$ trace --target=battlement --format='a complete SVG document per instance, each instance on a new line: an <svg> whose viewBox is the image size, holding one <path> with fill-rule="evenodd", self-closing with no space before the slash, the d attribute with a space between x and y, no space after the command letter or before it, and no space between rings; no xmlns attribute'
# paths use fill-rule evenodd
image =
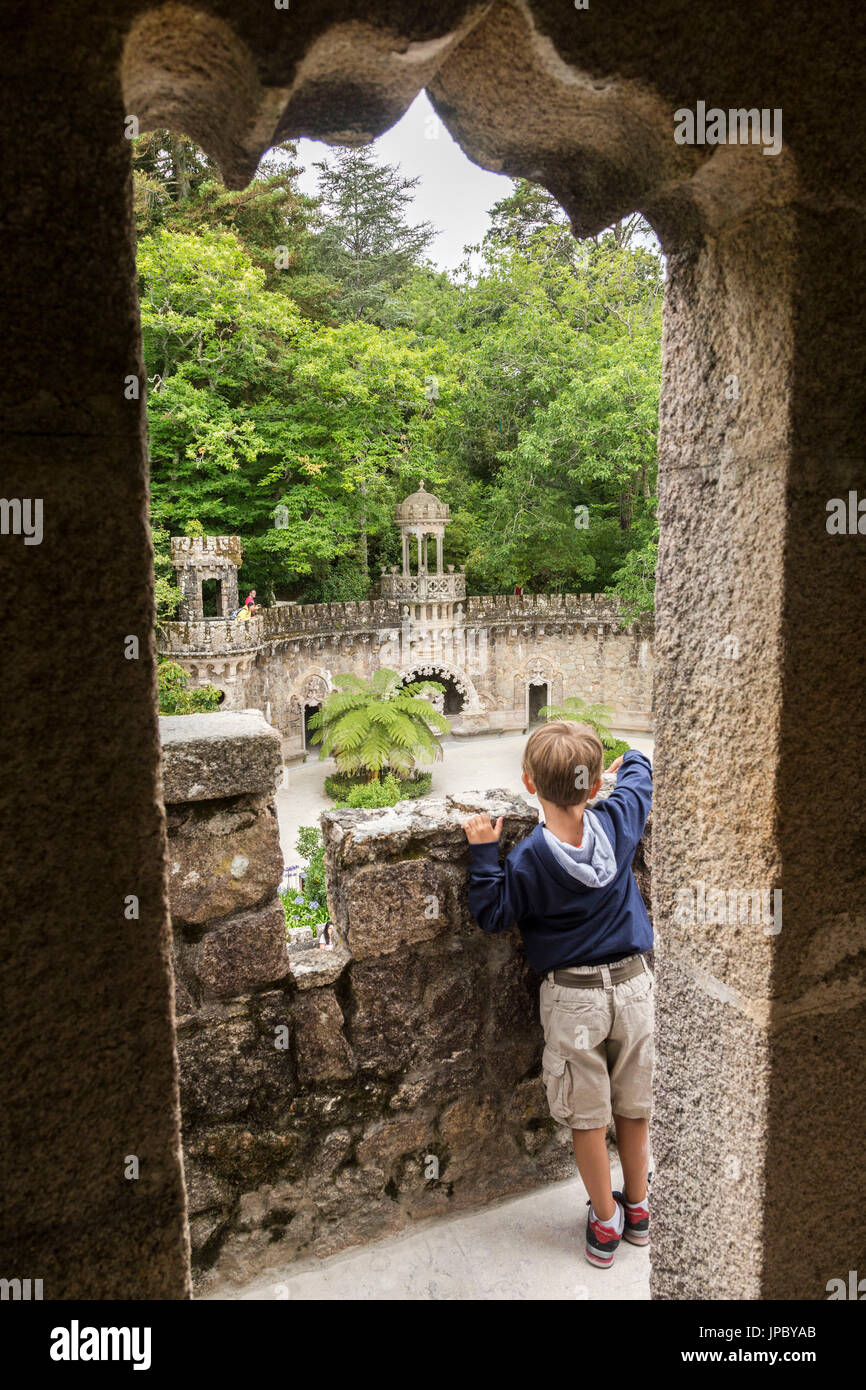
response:
<svg viewBox="0 0 866 1390"><path fill-rule="evenodd" d="M535 595L502 595L469 597L466 602L466 623L470 626L482 626L493 623L541 622L545 620L552 622L591 623L624 626L616 605L606 594L539 594Z"/></svg>
<svg viewBox="0 0 866 1390"><path fill-rule="evenodd" d="M340 637L348 634L400 629L407 620L423 627L425 619L411 620L401 602L392 598L304 605L278 601L248 623L240 623L226 617L162 623L158 645L161 654L218 655L257 650L268 643L309 636ZM465 601L465 611L458 607L448 624L454 628L478 628L528 624L569 624L617 629L625 627L614 603L605 595L554 594L550 595L503 595L472 597ZM640 623L641 632L651 632L651 620Z"/></svg>
<svg viewBox="0 0 866 1390"><path fill-rule="evenodd" d="M218 656L254 651L261 647L263 619L259 617L243 622L238 622L232 619L218 618L161 623L157 635L157 646L160 656L179 655L191 657L210 655Z"/></svg>
<svg viewBox="0 0 866 1390"><path fill-rule="evenodd" d="M373 631L383 628L400 626L402 606L394 600L374 599L374 600L311 604L278 603L264 610L260 620L263 625L263 638L267 640L311 633L324 635L356 631Z"/></svg>
<svg viewBox="0 0 866 1390"><path fill-rule="evenodd" d="M171 538L171 556L173 566L177 569L202 566L208 568L230 565L239 568L242 562L242 544L239 536L187 536Z"/></svg>

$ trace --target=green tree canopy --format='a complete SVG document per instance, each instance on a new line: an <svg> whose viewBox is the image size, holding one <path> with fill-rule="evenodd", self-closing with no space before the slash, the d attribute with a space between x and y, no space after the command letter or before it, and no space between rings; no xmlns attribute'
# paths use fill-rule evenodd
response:
<svg viewBox="0 0 866 1390"><path fill-rule="evenodd" d="M589 590L613 594L629 617L651 609L656 551L656 440L660 369L662 265L639 218L626 219L598 237L577 242L551 195L522 180L492 209L490 230L460 274L441 273L424 260L433 229L410 224L413 181L378 160L373 148L337 151L322 163L319 200L300 194L295 146L278 146L247 190L226 191L210 161L185 138L158 132L135 143L134 161L140 303L148 386L153 525L160 611L167 618L176 602L167 540L195 521L208 532L240 534L246 555L241 580L264 595L315 601L368 597L382 566L400 560L393 505L424 480L452 506L445 561L466 566L469 592Z"/></svg>

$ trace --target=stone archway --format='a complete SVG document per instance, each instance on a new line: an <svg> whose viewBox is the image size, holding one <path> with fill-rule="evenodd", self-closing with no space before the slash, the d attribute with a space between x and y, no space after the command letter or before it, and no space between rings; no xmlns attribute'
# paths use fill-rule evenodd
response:
<svg viewBox="0 0 866 1390"><path fill-rule="evenodd" d="M438 708L440 701L444 712L456 714L479 712L482 708L481 701L474 684L467 674L456 667L434 659L429 661L422 661L401 669L400 673L404 684L416 680L441 680L446 686L446 696L434 698L433 702ZM446 707L449 689L460 700L459 707L449 711Z"/></svg>
<svg viewBox="0 0 866 1390"><path fill-rule="evenodd" d="M319 709L329 693L333 690L330 672L319 666L307 671L295 681L288 701L289 717L289 736L297 746L297 751L307 751L318 746L311 743L308 722L310 714Z"/></svg>
<svg viewBox="0 0 866 1390"><path fill-rule="evenodd" d="M731 24L726 9L659 1L648 26L635 5L579 11L539 0L358 7L345 1L288 11L237 0L228 26L211 0L140 10L96 3L28 11L3 92L12 178L27 188L0 271L9 312L2 408L14 451L6 493L44 499L46 542L28 551L27 597L40 622L23 625L13 604L0 620L6 668L7 790L18 808L9 846L10 979L27 979L35 950L51 947L55 990L11 990L4 1028L27 1069L5 1068L6 1111L25 1123L35 1158L14 1183L12 1211L27 1215L6 1245L7 1266L44 1270L56 1296L177 1297L188 1291L170 985L170 937L153 678L152 559L144 516L147 479L143 380L130 226L129 145L122 115L190 135L219 160L231 188L244 186L266 146L295 133L333 141L367 141L390 126L424 85L449 130L477 163L545 184L587 235L638 207L653 221L668 254L660 455L661 556L658 587L656 917L666 936L657 979L661 1033L656 1139L655 1291L662 1297L823 1297L814 1273L857 1268L860 1182L848 1155L863 1145L864 1116L849 1104L866 1013L858 891L866 872L859 811L866 728L860 546L825 531L826 501L863 486L862 420L866 315L862 245L866 191L860 145L860 35L837 0L795 16L760 5L749 23ZM672 136L674 110L724 91L744 107L761 98L786 111L785 148L777 160L754 148L677 146ZM725 884L786 884L785 929L777 936L745 935L739 925L685 926L673 914L677 890L700 879L708 863ZM153 1179L140 1202L108 1205L110 1134L146 1135ZM834 766L834 796L804 830L802 768ZM64 877L71 861L79 867L75 900L60 929L43 880ZM115 929L133 865L141 916L133 939ZM21 547L0 548L0 588L19 590ZM96 574L117 622L94 624L91 598ZM75 159L55 133L57 108L74 113ZM118 662L118 633L140 634L142 661ZM731 1145L749 1157L740 1182L730 1178ZM99 1096L93 1125L82 1125L81 1096ZM706 1191L714 1191L714 1247L707 1246ZM54 688L64 689L64 732L60 744ZM736 661L719 655L728 634L739 639ZM91 525L95 511L112 516L111 528ZM762 1239L741 1241L744 1219ZM51 778L55 798L32 793ZM41 98L49 69L55 102ZM52 681L38 678L49 652ZM19 843L40 847L25 863Z"/></svg>
<svg viewBox="0 0 866 1390"><path fill-rule="evenodd" d="M524 710L524 727L528 728L533 721L531 706L531 691L538 687L547 687L547 699L542 703L557 704L562 702L564 691L564 682L563 673L548 658L535 656L525 661L514 675L513 700L515 710Z"/></svg>

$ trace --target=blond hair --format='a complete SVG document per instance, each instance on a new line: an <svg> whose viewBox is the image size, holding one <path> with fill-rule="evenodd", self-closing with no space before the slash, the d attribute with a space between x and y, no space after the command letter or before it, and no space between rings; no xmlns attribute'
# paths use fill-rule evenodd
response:
<svg viewBox="0 0 866 1390"><path fill-rule="evenodd" d="M524 749L523 770L533 782L540 797L560 807L579 805L588 799L589 793L601 775L603 764L603 746L597 734L591 727L557 719L543 724L531 735Z"/></svg>

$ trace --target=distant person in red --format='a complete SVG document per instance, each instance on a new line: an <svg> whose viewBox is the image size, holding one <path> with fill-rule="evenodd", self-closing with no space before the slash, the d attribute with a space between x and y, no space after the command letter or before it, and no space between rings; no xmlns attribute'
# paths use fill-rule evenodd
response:
<svg viewBox="0 0 866 1390"><path fill-rule="evenodd" d="M236 614L236 621L248 623L259 611L259 607L255 604L256 590L251 590L243 604Z"/></svg>
<svg viewBox="0 0 866 1390"><path fill-rule="evenodd" d="M517 596L523 596L523 588L519 585L515 585L514 590L514 594Z"/></svg>

